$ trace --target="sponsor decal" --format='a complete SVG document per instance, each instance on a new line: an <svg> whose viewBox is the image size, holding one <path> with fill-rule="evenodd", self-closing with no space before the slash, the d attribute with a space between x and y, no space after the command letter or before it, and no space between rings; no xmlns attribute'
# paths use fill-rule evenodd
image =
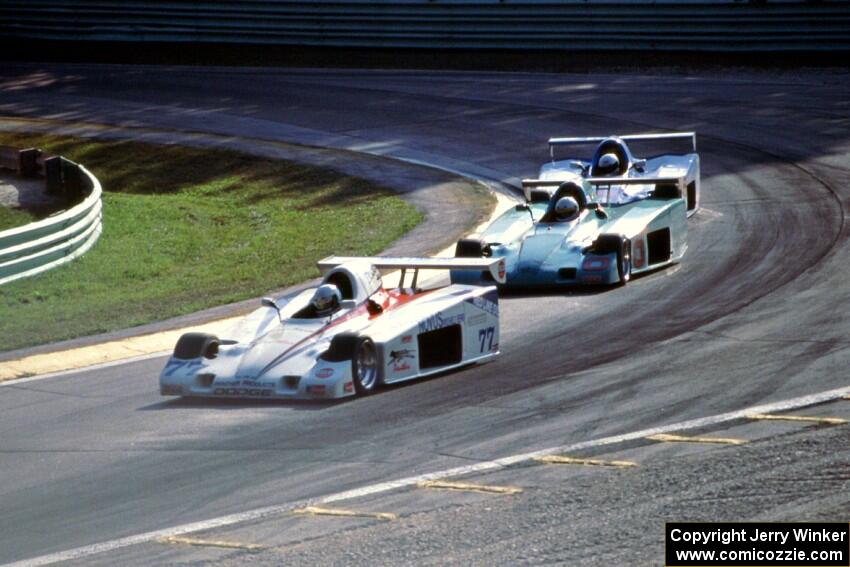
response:
<svg viewBox="0 0 850 567"><path fill-rule="evenodd" d="M644 266L645 258L645 253L643 236L642 235L634 242L633 249L632 260L635 268L641 268Z"/></svg>
<svg viewBox="0 0 850 567"><path fill-rule="evenodd" d="M243 386L248 387L271 388L275 388L275 382L271 381L259 381L252 378L238 378L231 382L222 382L218 385L227 386Z"/></svg>
<svg viewBox="0 0 850 567"><path fill-rule="evenodd" d="M269 397L273 394L273 390L256 388L237 388L215 388L213 392L216 395L226 396L255 397Z"/></svg>
<svg viewBox="0 0 850 567"><path fill-rule="evenodd" d="M504 280L506 273L506 269L505 260L503 259L499 261L498 268L498 275L500 280Z"/></svg>
<svg viewBox="0 0 850 567"><path fill-rule="evenodd" d="M242 379L238 378L232 381L218 382L213 392L214 395L229 396L252 397L268 397L273 395L275 383L270 381L259 381L252 379Z"/></svg>
<svg viewBox="0 0 850 567"><path fill-rule="evenodd" d="M487 315L482 313L473 316L469 318L468 322L469 326L476 327L474 326L479 326L486 323L487 319Z"/></svg>
<svg viewBox="0 0 850 567"><path fill-rule="evenodd" d="M601 256L586 256L582 263L582 269L586 271L603 271L608 270L610 263L609 258Z"/></svg>
<svg viewBox="0 0 850 567"><path fill-rule="evenodd" d="M415 359L415 351L406 349L402 350L390 351L390 359L387 366L391 366L394 372L399 372L409 370L411 367L407 360L408 359Z"/></svg>
<svg viewBox="0 0 850 567"><path fill-rule="evenodd" d="M364 271L362 275L364 276L366 282L369 282L370 290L379 290L382 286L382 277L379 270L378 270L372 265L368 271Z"/></svg>
<svg viewBox="0 0 850 567"><path fill-rule="evenodd" d="M317 371L315 374L316 377L322 379L331 377L335 372L333 368L326 367Z"/></svg>
<svg viewBox="0 0 850 567"><path fill-rule="evenodd" d="M325 395L326 389L324 385L310 385L312 386L307 386L306 391L308 394L317 395Z"/></svg>
<svg viewBox="0 0 850 567"><path fill-rule="evenodd" d="M470 298L465 301L484 311L494 316L498 317L499 313L498 301L493 301L489 296L484 295Z"/></svg>
<svg viewBox="0 0 850 567"><path fill-rule="evenodd" d="M462 313L450 316L439 313L419 322L418 327L420 333L436 330L449 326L460 323L465 321L465 314Z"/></svg>
<svg viewBox="0 0 850 567"><path fill-rule="evenodd" d="M349 393L353 392L354 390L354 386L353 382L350 381L344 384L344 392Z"/></svg>
<svg viewBox="0 0 850 567"><path fill-rule="evenodd" d="M405 335L401 337L401 342L404 344L408 344L412 342L412 335Z"/></svg>

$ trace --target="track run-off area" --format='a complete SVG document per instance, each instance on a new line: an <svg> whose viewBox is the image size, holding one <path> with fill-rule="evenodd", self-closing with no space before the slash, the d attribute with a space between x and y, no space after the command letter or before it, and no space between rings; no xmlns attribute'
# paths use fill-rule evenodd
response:
<svg viewBox="0 0 850 567"><path fill-rule="evenodd" d="M541 486L555 486L568 498L573 473L548 472L532 481L527 463L539 453L595 452L614 443L633 462L666 458L656 442L637 443L652 433L720 435L703 429L723 424L748 441L791 434L800 424L750 420L750 413L773 413L834 400L828 410L816 404L799 415L850 415L850 401L839 401L850 389L850 293L846 217L850 189L850 74L830 71L671 71L565 74L305 70L262 68L5 64L0 85L0 115L278 141L372 153L458 172L501 187L533 175L548 156L547 137L696 130L702 170L702 210L689 221L688 251L679 266L641 277L618 289L505 295L501 299L501 357L492 363L382 391L371 397L330 404L185 401L160 398L157 379L165 357L154 357L0 386L0 563L42 558L129 564L234 561L249 552L262 565L265 556L251 544L274 550L267 563L295 558L344 563L364 561L376 531L408 530L411 538L386 541L397 555L378 555L378 562L520 562L505 549L496 558L471 554L466 543L447 541L442 549L416 543L433 520L425 511L450 508L457 525L472 523L462 510L479 505L460 491L413 492L361 508L400 515L403 520L347 517L332 527L322 515L287 515L292 507L341 503L329 495L369 496L367 487L407 488L433 478L479 482L474 473L497 473L487 484L526 485L523 494L474 498L531 498ZM649 539L611 545L633 556L640 548L660 562L664 522L693 519L747 520L747 512L728 504L729 518L695 498L689 507L671 491L668 504L680 506L672 517L657 508L616 520ZM571 530L593 522L581 514L595 512L594 489L630 486L643 472L594 470L581 476L582 492L574 495ZM589 554L587 540L538 540L540 562L589 563L617 555ZM794 447L794 475L813 476L834 492L834 480L817 461L817 440ZM821 511L847 510L846 488L841 500L754 511L760 519L801 519ZM516 503L502 513L514 536L528 538L543 526ZM236 518L232 533L201 535L189 542L157 540L209 529L221 518ZM728 466L729 475L750 476L755 457ZM709 451L719 459L747 450L719 445ZM685 449L669 449L669 458L695 458ZM713 475L695 471L695 480L710 486ZM847 440L847 426L837 423L835 437Z"/></svg>

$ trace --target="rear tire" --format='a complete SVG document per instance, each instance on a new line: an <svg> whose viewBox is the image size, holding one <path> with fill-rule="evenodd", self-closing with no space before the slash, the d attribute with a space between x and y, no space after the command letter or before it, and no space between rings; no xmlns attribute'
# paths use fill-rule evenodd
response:
<svg viewBox="0 0 850 567"><path fill-rule="evenodd" d="M206 358L212 359L216 357L218 353L220 342L216 336L206 333L192 332L181 335L175 347L173 356L178 359L188 360L197 358L202 356Z"/></svg>

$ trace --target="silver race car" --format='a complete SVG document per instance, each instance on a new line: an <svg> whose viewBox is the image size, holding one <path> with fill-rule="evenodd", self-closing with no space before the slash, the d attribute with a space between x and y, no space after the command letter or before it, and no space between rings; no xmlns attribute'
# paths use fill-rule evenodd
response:
<svg viewBox="0 0 850 567"><path fill-rule="evenodd" d="M329 257L317 263L323 275L321 286L301 292L288 300L264 298L261 307L244 318L227 339L203 333L184 333L160 375L161 395L259 399L334 398L370 393L380 385L404 381L491 359L499 353L499 309L496 288L460 285L424 290L416 288L420 269L487 271L496 283L505 281L504 261L497 258L466 259L418 258L355 258ZM385 289L379 269L402 270L398 288ZM412 272L411 287L404 287L405 279Z"/></svg>

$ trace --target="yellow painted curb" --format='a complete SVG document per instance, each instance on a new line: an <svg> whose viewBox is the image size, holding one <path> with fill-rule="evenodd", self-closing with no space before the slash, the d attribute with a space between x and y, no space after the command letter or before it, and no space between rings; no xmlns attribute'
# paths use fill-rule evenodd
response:
<svg viewBox="0 0 850 567"><path fill-rule="evenodd" d="M646 439L661 442L686 442L697 443L716 444L739 445L747 443L747 440L734 438L699 437L693 437L669 434L658 434L647 436Z"/></svg>
<svg viewBox="0 0 850 567"><path fill-rule="evenodd" d="M492 486L458 482L436 481L424 481L417 484L419 488L439 489L450 490L497 494L515 494L520 493L524 490L518 487L502 486Z"/></svg>
<svg viewBox="0 0 850 567"><path fill-rule="evenodd" d="M112 341L96 345L92 345L51 353L40 354L0 363L0 382L31 376L78 369L99 364L131 358L142 355L171 350L184 332L197 331L219 334L229 326L243 317L239 316L220 320L200 325Z"/></svg>
<svg viewBox="0 0 850 567"><path fill-rule="evenodd" d="M554 455L546 455L548 456L535 457L535 461L548 464L568 464L588 466L619 467L634 467L638 464L632 461L618 460L605 460L582 458Z"/></svg>
<svg viewBox="0 0 850 567"><path fill-rule="evenodd" d="M381 512L377 513L352 511L351 510L324 508L310 506L292 510L292 514L310 515L348 517L369 518L390 521L397 519L397 515L390 513L385 513Z"/></svg>
<svg viewBox="0 0 850 567"><path fill-rule="evenodd" d="M747 418L753 420L769 420L803 422L828 425L838 425L848 423L848 420L842 418L828 417L798 416L790 415L761 414L747 415Z"/></svg>
<svg viewBox="0 0 850 567"><path fill-rule="evenodd" d="M176 536L170 536L157 539L158 542L168 544L182 544L196 546L213 547L233 549L242 549L252 551L256 551L264 549L261 545L227 541L215 540L207 540Z"/></svg>

